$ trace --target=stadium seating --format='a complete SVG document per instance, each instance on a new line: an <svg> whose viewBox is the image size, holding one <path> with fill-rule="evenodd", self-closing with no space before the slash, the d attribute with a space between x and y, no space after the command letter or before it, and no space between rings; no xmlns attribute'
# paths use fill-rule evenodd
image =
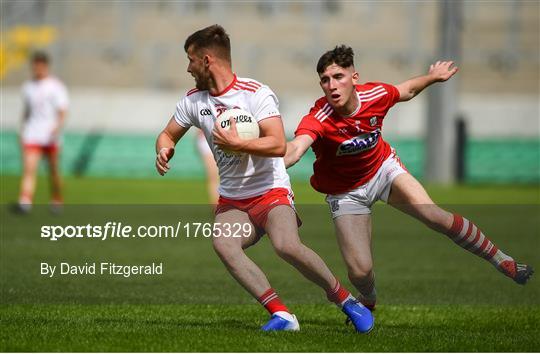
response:
<svg viewBox="0 0 540 354"><path fill-rule="evenodd" d="M154 168L155 155L152 148L155 140L155 136L117 135L89 136L70 132L65 138L62 156L62 169L68 175L79 175L101 177L121 177L142 178L159 177ZM485 139L471 141L467 146L468 153L466 161L466 182L482 183L505 182L540 183L540 146L537 140L532 139L513 142L511 150L507 140ZM170 178L204 179L204 169L195 148L194 136L190 133L179 144L177 148L181 152L172 163L173 168L169 172ZM403 162L412 174L421 179L423 174L425 149L423 140L413 139L395 139L390 141L397 150ZM11 133L1 133L0 136L4 174L18 174L20 170L20 153L18 149L16 134ZM313 155L310 150L306 157L288 171L293 179L308 179L312 172Z"/></svg>

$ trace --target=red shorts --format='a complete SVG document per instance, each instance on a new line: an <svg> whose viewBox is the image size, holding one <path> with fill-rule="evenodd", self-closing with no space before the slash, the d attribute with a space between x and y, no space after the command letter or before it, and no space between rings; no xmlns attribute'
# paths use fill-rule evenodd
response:
<svg viewBox="0 0 540 354"><path fill-rule="evenodd" d="M60 147L56 144L45 145L31 144L24 143L23 146L24 151L33 151L40 152L47 155L52 155L58 153Z"/></svg>
<svg viewBox="0 0 540 354"><path fill-rule="evenodd" d="M261 195L250 198L238 200L233 200L220 196L218 202L215 213L217 215L232 209L237 209L247 213L254 226L258 229L258 233L264 234L264 232L269 212L275 207L281 205L286 205L291 207L295 212L297 220L298 226L302 224L300 219L296 213L296 209L294 207L294 196L292 192L285 188L274 188Z"/></svg>

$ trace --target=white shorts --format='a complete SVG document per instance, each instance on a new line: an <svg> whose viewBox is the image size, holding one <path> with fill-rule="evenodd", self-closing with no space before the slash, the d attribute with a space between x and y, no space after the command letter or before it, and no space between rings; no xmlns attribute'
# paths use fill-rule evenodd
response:
<svg viewBox="0 0 540 354"><path fill-rule="evenodd" d="M24 144L47 146L55 144L56 145L60 145L60 137L53 136L54 122L38 122L37 124L25 123L22 128L21 133L21 139Z"/></svg>
<svg viewBox="0 0 540 354"><path fill-rule="evenodd" d="M379 199L387 203L393 180L399 175L408 172L392 148L392 153L383 163L375 175L365 184L345 193L332 195L328 193L326 200L329 205L331 213L333 218L343 215L353 215L370 214L372 205Z"/></svg>

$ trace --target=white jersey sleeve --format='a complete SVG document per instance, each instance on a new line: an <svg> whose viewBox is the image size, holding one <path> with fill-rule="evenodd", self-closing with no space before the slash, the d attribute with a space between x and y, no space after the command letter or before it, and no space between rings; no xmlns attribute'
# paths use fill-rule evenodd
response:
<svg viewBox="0 0 540 354"><path fill-rule="evenodd" d="M279 109L279 102L277 97L271 89L266 86L262 86L253 96L250 109L254 117L258 121L260 121L267 118L276 116L280 116Z"/></svg>
<svg viewBox="0 0 540 354"><path fill-rule="evenodd" d="M194 104L191 102L190 98L186 95L177 103L176 108L174 115L174 119L179 125L185 128L189 128L192 126L198 124L194 124L193 108Z"/></svg>
<svg viewBox="0 0 540 354"><path fill-rule="evenodd" d="M55 91L54 102L54 103L56 110L67 110L69 106L69 99L66 87L61 83L62 82L57 81L57 86Z"/></svg>

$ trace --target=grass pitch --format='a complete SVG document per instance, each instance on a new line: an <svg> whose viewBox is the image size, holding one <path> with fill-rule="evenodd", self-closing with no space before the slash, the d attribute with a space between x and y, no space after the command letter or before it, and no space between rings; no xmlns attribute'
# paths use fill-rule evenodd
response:
<svg viewBox="0 0 540 354"><path fill-rule="evenodd" d="M14 177L2 177L1 276L0 351L289 351L332 351L540 351L540 283L535 279L525 287L518 286L497 272L488 263L469 254L417 222L384 205L378 206L373 215L374 256L379 298L374 332L360 336L344 324L345 317L334 306L327 303L321 290L304 279L291 267L274 255L267 238L248 250L248 254L261 266L284 301L299 318L302 330L298 333L262 333L257 329L267 320L267 314L228 274L213 252L208 239L138 240L131 242L70 242L44 243L34 229L46 220L60 223L62 219L39 218L39 210L27 217L15 217L7 212L4 204L16 199L18 179ZM430 188L431 196L447 208L461 213L475 221L498 246L518 259L540 267L539 187L482 186L477 187ZM117 204L115 211L129 209L127 204L203 204L184 208L185 212L206 208L204 183L196 182L180 182L165 178L161 180L67 179L66 202L73 204ZM166 266L163 276L155 278L128 278L40 279L36 266L40 261L63 259L74 262L89 259L109 259L121 261L162 260ZM323 198L310 190L308 184L296 183L294 187L299 210L304 222L300 232L305 243L317 251L342 281L350 288ZM150 206L146 218L134 217L132 221L159 220ZM46 203L46 193L42 187L37 196L37 202Z"/></svg>
<svg viewBox="0 0 540 354"><path fill-rule="evenodd" d="M358 335L344 325L342 319L330 305L296 305L295 312L301 319L301 331L297 333L260 333L259 328L264 315L255 305L180 305L46 305L42 306L17 306L3 309L2 349L9 351L102 351L154 351L158 352L181 351L233 351L291 352L306 351L310 352L417 351L436 351L455 352L470 351L489 352L538 351L538 323L540 319L537 307L457 306L402 306L382 305L376 312L376 329L368 335Z"/></svg>

